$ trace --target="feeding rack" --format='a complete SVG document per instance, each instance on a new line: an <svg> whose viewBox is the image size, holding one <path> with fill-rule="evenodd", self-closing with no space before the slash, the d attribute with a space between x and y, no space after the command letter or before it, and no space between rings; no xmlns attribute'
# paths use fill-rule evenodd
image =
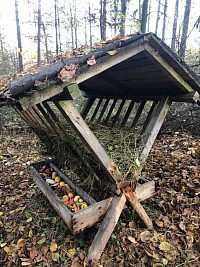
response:
<svg viewBox="0 0 200 267"><path fill-rule="evenodd" d="M153 33L137 34L114 40L82 57L64 58L58 62L48 65L34 73L20 77L8 84L4 94L5 99L8 95L16 99L15 109L46 145L51 146L52 142L52 136L59 138L68 138L67 129L65 123L74 130L86 149L99 165L107 178L107 183L112 191L112 195L108 198L98 202L77 185L76 185L52 163L50 164L65 181L70 183L71 187L90 204L88 208L72 214L58 198L40 176L38 171L42 163L33 164L30 169L36 183L63 219L73 233L77 233L103 220L89 249L88 255L89 259L98 259L106 245L115 227L126 202L130 204L148 228L154 227L141 202L153 196L155 192L155 185L153 180L139 185L141 166L137 169L134 181L126 180L121 173L118 167L112 160L89 127L87 122L91 121L100 124L132 129L136 128L142 116L143 120L137 145L140 149L138 159L139 163L144 164L169 109L172 101L199 103L200 80L179 57ZM70 137L70 144L86 167L98 180L102 176L97 176L91 164ZM74 105L80 95L88 99L80 113ZM53 79L55 84L51 84Z"/></svg>

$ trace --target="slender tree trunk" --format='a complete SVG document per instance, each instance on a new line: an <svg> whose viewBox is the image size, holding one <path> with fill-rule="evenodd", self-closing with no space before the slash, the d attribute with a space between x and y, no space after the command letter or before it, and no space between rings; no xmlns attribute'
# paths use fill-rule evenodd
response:
<svg viewBox="0 0 200 267"><path fill-rule="evenodd" d="M146 32L147 16L148 14L147 15L148 9L148 1L150 0L144 0L143 3L142 8L142 12L141 27L141 32L144 33Z"/></svg>
<svg viewBox="0 0 200 267"><path fill-rule="evenodd" d="M72 48L74 48L74 31L73 26L74 28L73 18L72 7L70 2L70 24L71 34Z"/></svg>
<svg viewBox="0 0 200 267"><path fill-rule="evenodd" d="M62 49L61 38L61 33L60 20L60 16L58 6L57 9L57 17L58 21L57 19L58 33L58 37L59 43L58 48L59 46L59 52L62 53Z"/></svg>
<svg viewBox="0 0 200 267"><path fill-rule="evenodd" d="M46 32L46 29L44 24L42 21L42 27L44 35L45 47L45 49L46 53L45 51L46 56L46 60L48 64L49 63L49 59L48 44L48 40Z"/></svg>
<svg viewBox="0 0 200 267"><path fill-rule="evenodd" d="M54 12L55 26L55 33L56 47L56 55L58 55L58 26L57 11L58 5L57 4L57 0L55 0L54 3Z"/></svg>
<svg viewBox="0 0 200 267"><path fill-rule="evenodd" d="M149 4L148 15L148 22L147 26L148 24L147 28L147 32L151 31L150 30L150 25L151 11L151 0L149 0Z"/></svg>
<svg viewBox="0 0 200 267"><path fill-rule="evenodd" d="M92 22L91 9L90 0L89 1L89 38L90 48L92 45Z"/></svg>
<svg viewBox="0 0 200 267"><path fill-rule="evenodd" d="M106 12L107 14L107 0L100 0L100 30L101 40L106 40L106 28L107 16Z"/></svg>
<svg viewBox="0 0 200 267"><path fill-rule="evenodd" d="M75 39L75 43L76 49L78 46L78 41L77 26L77 21L76 12L77 14L76 6L76 2L77 1L73 0L73 12L74 24L73 28L74 26L74 33Z"/></svg>
<svg viewBox="0 0 200 267"><path fill-rule="evenodd" d="M179 7L179 0L176 0L175 9L174 15L174 19L172 33L172 34L171 48L174 52L175 50L176 34L177 30L178 13Z"/></svg>
<svg viewBox="0 0 200 267"><path fill-rule="evenodd" d="M191 0L186 0L185 10L184 14L183 25L181 38L179 54L180 57L183 58L185 57L186 44L188 31L189 22L191 6Z"/></svg>
<svg viewBox="0 0 200 267"><path fill-rule="evenodd" d="M23 65L22 50L21 32L20 31L19 17L18 10L18 2L19 1L15 0L15 10L16 22L17 32L18 48L18 53L19 67L19 71L22 72L23 70Z"/></svg>
<svg viewBox="0 0 200 267"><path fill-rule="evenodd" d="M119 7L119 0L114 0L113 6L114 4L114 8L113 13L114 11L113 19L114 33L115 36L117 34L117 30L118 26L117 20Z"/></svg>
<svg viewBox="0 0 200 267"><path fill-rule="evenodd" d="M139 21L142 21L142 7L141 0L139 0Z"/></svg>
<svg viewBox="0 0 200 267"><path fill-rule="evenodd" d="M38 0L38 30L37 39L38 43L37 52L37 65L40 66L41 64L41 46L40 48L41 40L41 0Z"/></svg>
<svg viewBox="0 0 200 267"><path fill-rule="evenodd" d="M123 36L125 35L125 26L126 16L127 4L127 0L121 0L121 14L120 29L120 35Z"/></svg>
<svg viewBox="0 0 200 267"><path fill-rule="evenodd" d="M161 5L160 1L162 0L158 0L158 7L157 14L156 23L155 32L156 36L158 32L158 25L160 18L160 3Z"/></svg>
<svg viewBox="0 0 200 267"><path fill-rule="evenodd" d="M163 21L162 36L162 40L165 41L165 37L166 27L166 22L167 14L168 0L165 0L164 11L163 17Z"/></svg>

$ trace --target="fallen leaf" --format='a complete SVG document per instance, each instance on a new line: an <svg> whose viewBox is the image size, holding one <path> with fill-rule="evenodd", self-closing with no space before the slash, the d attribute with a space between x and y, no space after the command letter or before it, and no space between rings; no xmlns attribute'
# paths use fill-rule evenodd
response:
<svg viewBox="0 0 200 267"><path fill-rule="evenodd" d="M167 242L164 241L160 243L159 248L160 250L165 251L170 251L171 247L171 245Z"/></svg>
<svg viewBox="0 0 200 267"><path fill-rule="evenodd" d="M30 238L33 237L33 233L31 228L28 234L28 235Z"/></svg>
<svg viewBox="0 0 200 267"><path fill-rule="evenodd" d="M76 252L75 248L71 248L73 249L69 249L68 252L69 256L73 257L74 256Z"/></svg>
<svg viewBox="0 0 200 267"><path fill-rule="evenodd" d="M135 240L136 239L130 236L128 236L128 239L131 243L136 244L137 244L137 241Z"/></svg>
<svg viewBox="0 0 200 267"><path fill-rule="evenodd" d="M22 238L20 238L17 242L18 245L22 247L25 245L26 241L26 239Z"/></svg>
<svg viewBox="0 0 200 267"><path fill-rule="evenodd" d="M8 246L4 246L4 248L3 248L6 253L8 254L10 251L9 247Z"/></svg>
<svg viewBox="0 0 200 267"><path fill-rule="evenodd" d="M87 64L91 66L95 64L96 64L95 56L93 55L89 60L88 58Z"/></svg>
<svg viewBox="0 0 200 267"><path fill-rule="evenodd" d="M51 252L55 252L57 250L58 246L55 242L52 242L50 246L50 250Z"/></svg>
<svg viewBox="0 0 200 267"><path fill-rule="evenodd" d="M34 86L36 87L41 85L43 83L41 81L37 80L35 80Z"/></svg>
<svg viewBox="0 0 200 267"><path fill-rule="evenodd" d="M111 55L111 56L116 54L118 52L115 50L111 50L106 52L110 55Z"/></svg>
<svg viewBox="0 0 200 267"><path fill-rule="evenodd" d="M59 257L60 257L58 253L53 253L52 251L51 257L53 261L58 262L59 261Z"/></svg>
<svg viewBox="0 0 200 267"><path fill-rule="evenodd" d="M0 216L4 215L3 214L3 212L0 212Z"/></svg>
<svg viewBox="0 0 200 267"><path fill-rule="evenodd" d="M147 230L144 231L139 234L139 236L142 242L145 242L150 239L151 235L151 233Z"/></svg>
<svg viewBox="0 0 200 267"><path fill-rule="evenodd" d="M42 243L46 242L46 237L44 237L36 243L40 244L44 244Z"/></svg>
<svg viewBox="0 0 200 267"><path fill-rule="evenodd" d="M34 247L32 249L31 247L30 254L30 258L33 259L37 257L38 253L37 249Z"/></svg>
<svg viewBox="0 0 200 267"><path fill-rule="evenodd" d="M31 217L29 217L26 221L27 223L31 222L33 218Z"/></svg>
<svg viewBox="0 0 200 267"><path fill-rule="evenodd" d="M65 65L63 69L60 72L58 76L62 81L63 82L69 82L73 77L76 73L76 68L77 70L78 65L71 64L68 66L69 65Z"/></svg>

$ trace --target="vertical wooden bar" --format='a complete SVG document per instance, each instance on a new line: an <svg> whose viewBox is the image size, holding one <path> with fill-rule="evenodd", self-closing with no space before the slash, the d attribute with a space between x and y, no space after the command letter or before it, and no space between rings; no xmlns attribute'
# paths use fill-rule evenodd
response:
<svg viewBox="0 0 200 267"><path fill-rule="evenodd" d="M156 106L158 102L156 99L155 102L154 100L149 111L147 117L145 121L142 129L140 134L141 136L144 132L151 118L153 113L156 108Z"/></svg>
<svg viewBox="0 0 200 267"><path fill-rule="evenodd" d="M98 122L101 122L103 116L109 103L110 99L107 99L105 102L99 117L98 120Z"/></svg>
<svg viewBox="0 0 200 267"><path fill-rule="evenodd" d="M82 118L85 119L86 118L88 113L92 106L95 100L95 98L94 97L90 97L89 99L88 97L86 104L85 104L83 109L80 114L81 114Z"/></svg>
<svg viewBox="0 0 200 267"><path fill-rule="evenodd" d="M123 108L126 101L127 100L123 99L119 107L115 116L113 120L112 125L113 127L115 125L120 114Z"/></svg>
<svg viewBox="0 0 200 267"><path fill-rule="evenodd" d="M146 160L155 140L160 129L162 125L170 106L171 102L169 99L169 97L165 97L160 101L155 110L152 117L151 118L139 143L140 146L143 147L143 148L140 155L140 161L143 162Z"/></svg>
<svg viewBox="0 0 200 267"><path fill-rule="evenodd" d="M124 127L126 124L130 115L135 103L135 102L133 99L130 103L125 115L123 120L121 124L121 127Z"/></svg>
<svg viewBox="0 0 200 267"><path fill-rule="evenodd" d="M115 106L117 102L117 99L114 99L110 108L106 117L105 121L105 125L107 125L111 115Z"/></svg>
<svg viewBox="0 0 200 267"><path fill-rule="evenodd" d="M91 122L92 120L93 122L97 114L101 104L103 100L102 98L100 99L99 99L98 103L91 118Z"/></svg>
<svg viewBox="0 0 200 267"><path fill-rule="evenodd" d="M131 125L131 128L134 128L138 122L139 119L146 103L146 100L143 100L140 104L139 108L138 109L135 117Z"/></svg>
<svg viewBox="0 0 200 267"><path fill-rule="evenodd" d="M46 128L46 132L49 133L47 132L52 133L53 133L52 130L43 118L42 116L38 111L36 107L32 107L32 109L35 113L41 122L44 127Z"/></svg>

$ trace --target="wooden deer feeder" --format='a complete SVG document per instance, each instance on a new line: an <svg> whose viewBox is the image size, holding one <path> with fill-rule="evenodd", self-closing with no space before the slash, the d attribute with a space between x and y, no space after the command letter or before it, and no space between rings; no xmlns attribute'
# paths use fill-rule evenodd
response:
<svg viewBox="0 0 200 267"><path fill-rule="evenodd" d="M18 78L8 84L4 94L4 98L14 98L17 102L14 108L35 132L45 144L51 145L51 135L65 135L66 128L60 119L61 115L73 129L82 141L85 147L98 163L108 178L108 184L112 185L112 194L110 198L97 202L59 170L52 162L50 166L91 206L74 214L73 215L54 193L37 172L42 163L34 164L30 169L36 183L60 215L71 231L75 234L93 225L102 220L98 231L90 247L88 254L89 259L98 259L115 227L126 202L130 204L148 228L152 228L153 224L140 202L150 198L155 192L154 180L140 185L137 182L135 187L131 186L131 182L125 179L91 130L86 122L90 120L99 124L103 123L121 127L134 129L137 125L145 106L150 105L143 124L138 144L141 148L139 162L144 163L163 123L172 101L197 103L199 100L200 80L178 56L153 33L128 36L111 42L90 52L86 55L64 58L35 72ZM74 105L74 100L81 95L88 99L81 112L78 112ZM78 147L71 141L71 145L89 170L94 173L92 166L82 155ZM55 108L59 112L55 114ZM140 168L138 172L138 181Z"/></svg>

